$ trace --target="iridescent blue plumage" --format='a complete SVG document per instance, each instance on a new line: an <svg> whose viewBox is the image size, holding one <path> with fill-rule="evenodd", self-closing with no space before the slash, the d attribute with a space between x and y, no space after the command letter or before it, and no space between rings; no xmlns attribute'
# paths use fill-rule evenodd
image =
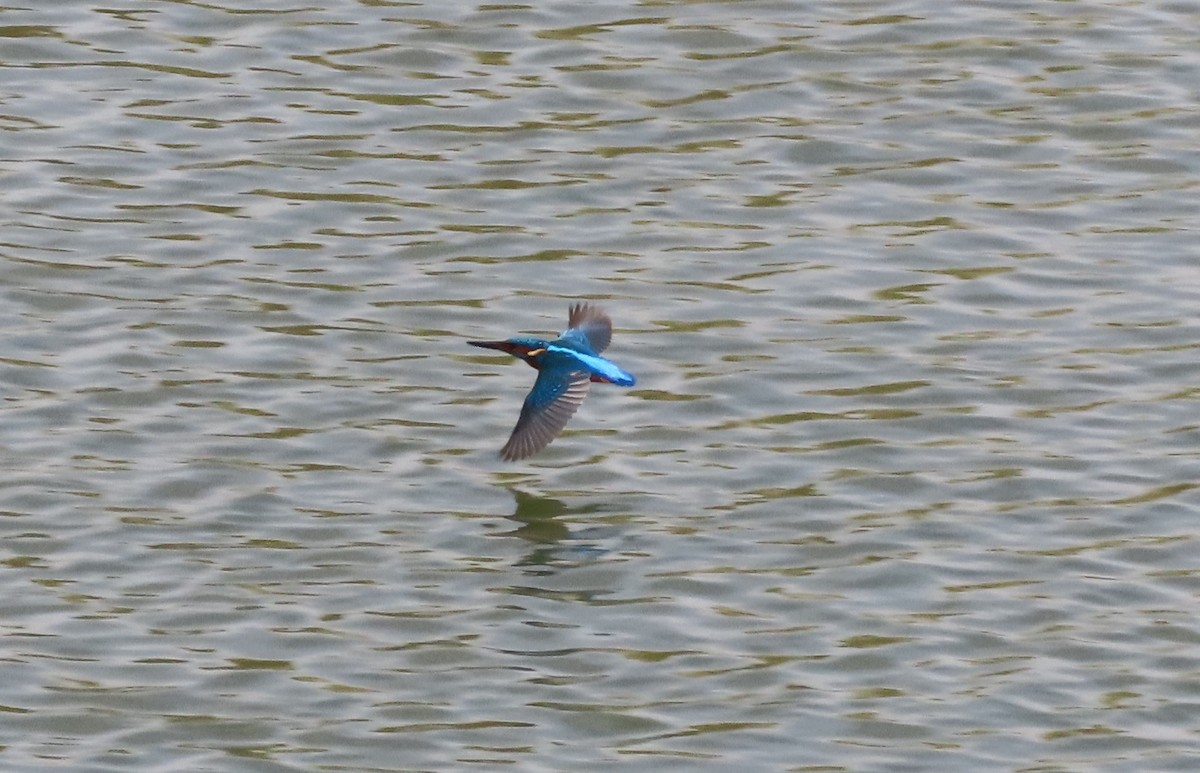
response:
<svg viewBox="0 0 1200 773"><path fill-rule="evenodd" d="M582 403L592 382L632 386L637 381L634 377L600 355L611 341L611 320L597 307L585 303L571 305L567 329L554 341L528 337L516 337L501 341L468 341L471 345L505 351L522 359L540 372L522 407L516 426L500 454L506 461L518 460L538 452L553 440Z"/></svg>

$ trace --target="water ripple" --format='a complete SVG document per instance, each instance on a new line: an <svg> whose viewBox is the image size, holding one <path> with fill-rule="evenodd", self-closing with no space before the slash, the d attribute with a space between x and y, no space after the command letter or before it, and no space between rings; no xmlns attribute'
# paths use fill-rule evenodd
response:
<svg viewBox="0 0 1200 773"><path fill-rule="evenodd" d="M904 768L1191 769L1197 485L1193 222L1196 205L1194 12L1187 7L1018 3L1010 6L836 6L799 12L793 4L616 6L286 5L163 4L152 11L55 4L8 11L1 27L7 221L1 244L5 473L0 489L5 690L0 756L8 770L57 764L92 770L237 767L382 769L413 768L656 769ZM574 298L604 304L616 323L612 354L640 378L635 390L595 390L559 440L521 466L495 459L532 375L522 364L470 354L464 339L559 331Z"/></svg>

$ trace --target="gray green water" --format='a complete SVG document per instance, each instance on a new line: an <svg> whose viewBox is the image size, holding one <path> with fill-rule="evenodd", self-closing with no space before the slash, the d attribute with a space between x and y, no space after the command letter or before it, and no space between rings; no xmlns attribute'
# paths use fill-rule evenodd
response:
<svg viewBox="0 0 1200 773"><path fill-rule="evenodd" d="M452 2L130 2L111 7L61 0L0 7L0 769L108 771L612 771L1194 771L1200 764L1200 324L1200 153L1200 7L1190 3L699 2L472 4ZM640 379L632 391L597 386L562 438L527 464L497 460L533 371L466 346L465 339L561 330L569 302L584 297L605 305L617 326L610 355Z"/></svg>

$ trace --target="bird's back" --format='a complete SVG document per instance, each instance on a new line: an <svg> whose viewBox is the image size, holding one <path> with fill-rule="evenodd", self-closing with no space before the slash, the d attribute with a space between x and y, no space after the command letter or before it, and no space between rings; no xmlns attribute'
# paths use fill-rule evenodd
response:
<svg viewBox="0 0 1200 773"><path fill-rule="evenodd" d="M562 335L553 341L553 345L592 356L597 356L598 354L592 347L587 337L584 332L576 328L565 330Z"/></svg>
<svg viewBox="0 0 1200 773"><path fill-rule="evenodd" d="M542 368L560 368L564 371L585 371L596 380L612 383L623 386L632 386L635 382L634 377L605 358L580 349L563 346L557 343L551 345L544 356Z"/></svg>

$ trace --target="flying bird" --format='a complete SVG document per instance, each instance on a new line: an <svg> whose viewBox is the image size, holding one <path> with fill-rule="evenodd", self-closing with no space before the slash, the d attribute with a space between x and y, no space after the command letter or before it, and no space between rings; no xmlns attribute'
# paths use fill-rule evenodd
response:
<svg viewBox="0 0 1200 773"><path fill-rule="evenodd" d="M636 378L600 355L610 344L612 327L610 318L599 308L587 303L576 303L569 308L568 327L553 341L532 337L517 337L495 341L467 341L470 345L503 351L523 360L539 372L534 384L525 400L517 422L508 440L499 453L507 461L520 460L540 451L554 439L583 402L591 382L608 383L629 387L635 384Z"/></svg>

